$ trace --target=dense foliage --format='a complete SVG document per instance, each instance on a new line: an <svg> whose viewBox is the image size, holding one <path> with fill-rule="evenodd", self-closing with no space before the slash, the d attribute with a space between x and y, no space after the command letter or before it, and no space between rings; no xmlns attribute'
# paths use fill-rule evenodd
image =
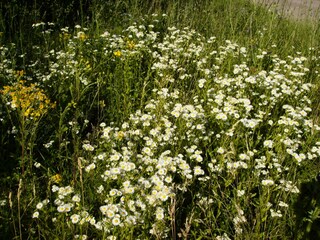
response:
<svg viewBox="0 0 320 240"><path fill-rule="evenodd" d="M317 101L319 63L316 24L297 23L245 1L209 1L151 1L146 6L139 1L107 1L103 4L97 1L67 1L58 7L59 1L28 2L25 6L18 1L2 5L2 44L0 48L0 102L1 156L0 229L5 238L28 239L177 239L304 239L320 235L318 228L320 203L318 180L320 149ZM237 11L238 5L244 6L240 15ZM11 29L19 30L15 36ZM278 32L285 29L287 35Z"/></svg>

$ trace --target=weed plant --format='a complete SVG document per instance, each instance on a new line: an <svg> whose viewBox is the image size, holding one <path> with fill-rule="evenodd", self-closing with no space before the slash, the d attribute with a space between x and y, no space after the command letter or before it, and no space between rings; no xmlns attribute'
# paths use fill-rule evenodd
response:
<svg viewBox="0 0 320 240"><path fill-rule="evenodd" d="M320 204L317 192L320 150L317 95L319 66L318 24L306 21L296 22L245 0L225 1L150 1L147 5L140 1L107 1L103 3L97 0L90 3L82 0L75 16L63 18L62 7L45 16L40 3L21 6L19 0L0 7L9 15L2 14L1 23L0 70L1 176L0 229L5 239L262 239L311 239L320 234L317 228ZM10 28L20 31L15 36ZM48 3L53 8L58 1ZM87 3L89 11L82 9Z"/></svg>

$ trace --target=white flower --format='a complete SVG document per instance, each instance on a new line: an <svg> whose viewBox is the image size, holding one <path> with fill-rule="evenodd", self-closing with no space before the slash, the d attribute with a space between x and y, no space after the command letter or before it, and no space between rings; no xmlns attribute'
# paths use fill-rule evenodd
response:
<svg viewBox="0 0 320 240"><path fill-rule="evenodd" d="M91 153L94 149L95 148L91 145L87 143L88 144L84 144L83 143L82 148L87 151L91 151Z"/></svg>
<svg viewBox="0 0 320 240"><path fill-rule="evenodd" d="M53 185L52 188L52 192L57 192L59 189L59 187L55 185Z"/></svg>
<svg viewBox="0 0 320 240"><path fill-rule="evenodd" d="M218 113L216 116L216 119L219 120L227 121L226 120L228 119L226 114L225 114L221 112L222 113Z"/></svg>
<svg viewBox="0 0 320 240"><path fill-rule="evenodd" d="M279 204L279 206L287 208L288 207L290 206L282 201L280 201Z"/></svg>
<svg viewBox="0 0 320 240"><path fill-rule="evenodd" d="M245 193L245 191L243 190L237 190L237 196L240 197L244 195Z"/></svg>
<svg viewBox="0 0 320 240"><path fill-rule="evenodd" d="M76 202L80 202L80 200L81 200L79 195L77 194L72 197L72 201Z"/></svg>
<svg viewBox="0 0 320 240"><path fill-rule="evenodd" d="M95 169L96 166L95 163L92 163L86 167L85 170L86 172L90 172L91 170Z"/></svg>
<svg viewBox="0 0 320 240"><path fill-rule="evenodd" d="M271 215L271 217L274 217L272 218L277 217L282 217L282 214L280 210L276 211L275 211L272 209L270 209Z"/></svg>
<svg viewBox="0 0 320 240"><path fill-rule="evenodd" d="M77 214L72 214L74 215L70 215L72 216L70 217L73 224L75 224L79 222L80 218L81 217Z"/></svg>
<svg viewBox="0 0 320 240"><path fill-rule="evenodd" d="M50 148L54 142L52 139L51 141L45 144L43 144L45 148Z"/></svg>
<svg viewBox="0 0 320 240"><path fill-rule="evenodd" d="M128 188L124 188L123 192L124 190L124 193L129 194L133 194L134 192L134 188L132 187L126 187Z"/></svg>
<svg viewBox="0 0 320 240"><path fill-rule="evenodd" d="M117 239L116 236L109 236L108 235L107 240L116 240Z"/></svg>
<svg viewBox="0 0 320 240"><path fill-rule="evenodd" d="M64 205L65 210L63 211L66 212L70 212L72 207L75 205L71 203L68 203Z"/></svg>
<svg viewBox="0 0 320 240"><path fill-rule="evenodd" d="M118 226L121 222L119 217L115 217L112 219L112 223L114 226Z"/></svg>
<svg viewBox="0 0 320 240"><path fill-rule="evenodd" d="M106 211L106 215L110 218L113 218L115 215L114 211L113 211L109 209Z"/></svg>
<svg viewBox="0 0 320 240"><path fill-rule="evenodd" d="M88 239L88 236L86 235L75 235L75 239L86 240Z"/></svg>
<svg viewBox="0 0 320 240"><path fill-rule="evenodd" d="M60 212L65 212L66 208L65 209L65 205L60 205L59 207L58 205L57 211Z"/></svg>
<svg viewBox="0 0 320 240"><path fill-rule="evenodd" d="M38 218L39 216L39 212L37 211L33 213L32 218Z"/></svg>
<svg viewBox="0 0 320 240"><path fill-rule="evenodd" d="M225 232L222 236L218 236L217 235L216 240L231 240Z"/></svg>
<svg viewBox="0 0 320 240"><path fill-rule="evenodd" d="M150 156L154 155L153 154L150 148L148 147L144 147L142 150L146 155Z"/></svg>
<svg viewBox="0 0 320 240"><path fill-rule="evenodd" d="M217 153L222 154L226 151L221 147L219 147L217 151Z"/></svg>
<svg viewBox="0 0 320 240"><path fill-rule="evenodd" d="M262 180L262 185L266 186L270 186L274 184L274 181L270 179L265 179L267 180Z"/></svg>
<svg viewBox="0 0 320 240"><path fill-rule="evenodd" d="M111 196L115 196L116 195L118 190L116 189L111 189L109 192L110 197Z"/></svg>
<svg viewBox="0 0 320 240"><path fill-rule="evenodd" d="M40 201L36 206L37 209L42 209L43 205L42 201L41 203Z"/></svg>
<svg viewBox="0 0 320 240"><path fill-rule="evenodd" d="M206 81L206 79L202 79L198 80L198 86L199 88L203 88L204 84Z"/></svg>
<svg viewBox="0 0 320 240"><path fill-rule="evenodd" d="M97 193L101 194L104 190L104 189L103 185L100 185L97 190Z"/></svg>
<svg viewBox="0 0 320 240"><path fill-rule="evenodd" d="M249 160L250 159L248 155L247 154L243 154L243 153L239 155L240 160Z"/></svg>
<svg viewBox="0 0 320 240"><path fill-rule="evenodd" d="M34 165L36 168L40 168L41 164L37 162L35 162Z"/></svg>
<svg viewBox="0 0 320 240"><path fill-rule="evenodd" d="M0 202L0 206L5 206L6 202L6 200L1 200Z"/></svg>
<svg viewBox="0 0 320 240"><path fill-rule="evenodd" d="M156 210L156 214L155 212L156 216L156 219L159 220L163 220L164 218L164 212L162 208L158 207Z"/></svg>
<svg viewBox="0 0 320 240"><path fill-rule="evenodd" d="M265 146L263 147L272 148L273 146L273 141L271 140L265 140L263 144Z"/></svg>
<svg viewBox="0 0 320 240"><path fill-rule="evenodd" d="M102 205L104 206L100 206L100 208L99 208L102 213L105 214L107 213L105 212L107 212L109 208L108 205Z"/></svg>
<svg viewBox="0 0 320 240"><path fill-rule="evenodd" d="M194 175L203 175L204 174L204 170L202 170L200 166L196 166L194 169Z"/></svg>
<svg viewBox="0 0 320 240"><path fill-rule="evenodd" d="M158 193L159 199L164 202L165 201L169 198L167 197L169 197L167 192L162 191Z"/></svg>

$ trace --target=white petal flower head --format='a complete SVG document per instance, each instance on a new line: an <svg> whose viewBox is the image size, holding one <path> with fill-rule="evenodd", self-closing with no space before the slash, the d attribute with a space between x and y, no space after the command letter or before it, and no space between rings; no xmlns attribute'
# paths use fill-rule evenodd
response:
<svg viewBox="0 0 320 240"><path fill-rule="evenodd" d="M75 224L79 222L80 218L81 217L77 214L73 214L73 216L72 214L70 218L72 222L74 224Z"/></svg>
<svg viewBox="0 0 320 240"><path fill-rule="evenodd" d="M274 181L270 179L265 179L267 180L262 180L262 185L265 186L272 186L274 183Z"/></svg>
<svg viewBox="0 0 320 240"><path fill-rule="evenodd" d="M282 207L286 207L285 208L289 207L289 205L282 201L280 201L278 205Z"/></svg>
<svg viewBox="0 0 320 240"><path fill-rule="evenodd" d="M194 169L194 175L204 175L204 170L202 170L200 166L196 166Z"/></svg>
<svg viewBox="0 0 320 240"><path fill-rule="evenodd" d="M57 192L59 189L59 187L55 185L53 185L52 188L52 192Z"/></svg>
<svg viewBox="0 0 320 240"><path fill-rule="evenodd" d="M73 203L68 203L64 205L65 209L64 212L70 212L72 208L74 205Z"/></svg>
<svg viewBox="0 0 320 240"><path fill-rule="evenodd" d="M222 236L218 236L217 235L216 240L231 240L225 232Z"/></svg>
<svg viewBox="0 0 320 240"><path fill-rule="evenodd" d="M106 211L106 215L110 218L113 218L115 215L114 211L113 211L109 209L109 210Z"/></svg>
<svg viewBox="0 0 320 240"><path fill-rule="evenodd" d="M162 191L158 193L158 197L162 202L163 200L163 202L168 200L169 196L167 192L163 191Z"/></svg>
<svg viewBox="0 0 320 240"><path fill-rule="evenodd" d="M61 212L65 212L66 208L65 209L65 205L60 205L59 207L58 205L57 211L61 213Z"/></svg>
<svg viewBox="0 0 320 240"><path fill-rule="evenodd" d="M277 217L282 217L282 214L280 210L274 211L276 210L270 209L271 215L272 218Z"/></svg>
<svg viewBox="0 0 320 240"><path fill-rule="evenodd" d="M203 88L206 81L206 79L200 79L198 82L198 86L199 88Z"/></svg>
<svg viewBox="0 0 320 240"><path fill-rule="evenodd" d="M104 206L100 206L100 211L104 214L106 214L107 210L108 212L109 207L106 205L102 205Z"/></svg>
<svg viewBox="0 0 320 240"><path fill-rule="evenodd" d="M217 153L222 154L225 152L224 148L220 147L219 147L217 151Z"/></svg>
<svg viewBox="0 0 320 240"><path fill-rule="evenodd" d="M36 206L37 209L42 209L42 208L44 204L41 202L39 202Z"/></svg>
<svg viewBox="0 0 320 240"><path fill-rule="evenodd" d="M265 140L263 144L265 146L263 147L272 148L273 146L273 141L271 140Z"/></svg>
<svg viewBox="0 0 320 240"><path fill-rule="evenodd" d="M109 236L108 235L107 240L116 240L118 238L115 236L111 236L113 235Z"/></svg>
<svg viewBox="0 0 320 240"><path fill-rule="evenodd" d="M80 200L81 200L79 195L77 194L72 197L72 201L76 202L80 202Z"/></svg>
<svg viewBox="0 0 320 240"><path fill-rule="evenodd" d="M92 163L86 167L85 170L86 172L90 172L91 170L95 169L96 166L95 163Z"/></svg>
<svg viewBox="0 0 320 240"><path fill-rule="evenodd" d="M112 223L114 226L118 226L121 222L120 218L119 217L115 217L112 219Z"/></svg>
<svg viewBox="0 0 320 240"><path fill-rule="evenodd" d="M219 120L227 121L226 120L228 119L227 115L221 112L222 113L218 113L216 116L216 119Z"/></svg>
<svg viewBox="0 0 320 240"><path fill-rule="evenodd" d="M36 168L40 168L41 166L41 164L37 162L35 162L34 165Z"/></svg>
<svg viewBox="0 0 320 240"><path fill-rule="evenodd" d="M240 197L244 195L245 194L245 190L237 190L237 196Z"/></svg>
<svg viewBox="0 0 320 240"><path fill-rule="evenodd" d="M116 195L118 190L116 189L111 189L109 192L110 197L111 196L115 196Z"/></svg>
<svg viewBox="0 0 320 240"><path fill-rule="evenodd" d="M91 145L87 143L85 144L83 144L82 147L84 150L92 152L94 149L95 148Z"/></svg>
<svg viewBox="0 0 320 240"><path fill-rule="evenodd" d="M32 218L38 218L39 216L39 212L37 211L33 213Z"/></svg>
<svg viewBox="0 0 320 240"><path fill-rule="evenodd" d="M162 208L158 207L156 210L156 214L155 212L156 216L156 219L159 220L163 220L164 218L164 212Z"/></svg>

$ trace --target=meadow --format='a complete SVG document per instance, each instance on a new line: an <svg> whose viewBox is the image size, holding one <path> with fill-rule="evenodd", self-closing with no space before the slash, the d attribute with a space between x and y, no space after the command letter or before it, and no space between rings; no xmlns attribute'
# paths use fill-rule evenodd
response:
<svg viewBox="0 0 320 240"><path fill-rule="evenodd" d="M155 0L146 2L141 0L49 1L38 2L14 0L1 6L0 27L0 230L2 239L214 239L218 240L241 239L320 239L320 154L319 95L320 43L319 23L307 17L299 20L286 16L275 8L258 5L246 0Z"/></svg>

